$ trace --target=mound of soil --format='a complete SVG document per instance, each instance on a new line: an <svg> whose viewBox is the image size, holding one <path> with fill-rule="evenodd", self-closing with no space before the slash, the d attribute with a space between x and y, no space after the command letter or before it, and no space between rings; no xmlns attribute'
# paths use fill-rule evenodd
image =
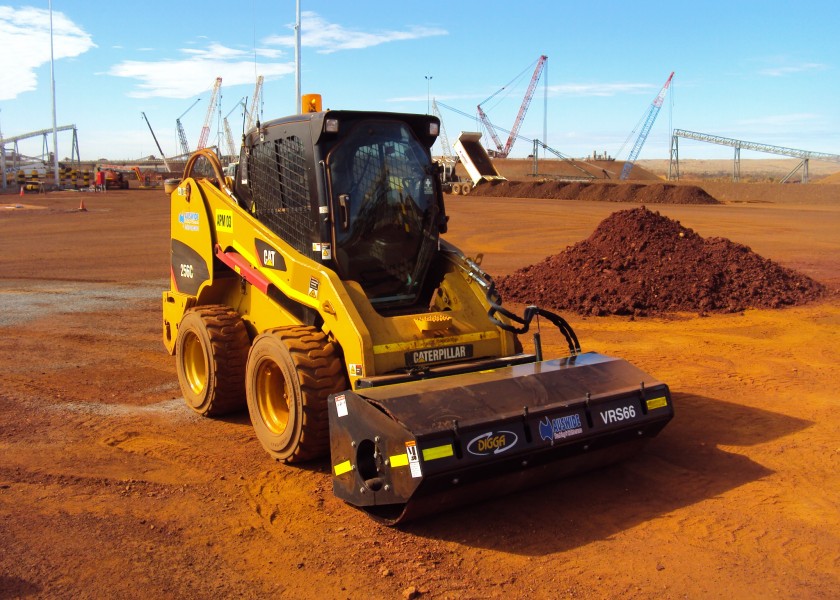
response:
<svg viewBox="0 0 840 600"><path fill-rule="evenodd" d="M645 316L670 312L729 313L752 308L776 308L802 304L820 297L826 290L822 284L760 256L743 245L718 237L704 239L692 230L643 207L613 213L601 222L590 237L541 262L524 268L497 280L497 288L505 300L538 305L545 308L573 311L585 315L622 315Z"/></svg>
<svg viewBox="0 0 840 600"><path fill-rule="evenodd" d="M840 184L840 171L827 176L817 181L817 183L826 184Z"/></svg>
<svg viewBox="0 0 840 600"><path fill-rule="evenodd" d="M678 185L658 182L646 184L630 183L574 182L554 180L538 180L536 181L508 181L479 184L474 193L485 196L504 197L562 199L572 199L653 204L719 204L718 200L696 185Z"/></svg>

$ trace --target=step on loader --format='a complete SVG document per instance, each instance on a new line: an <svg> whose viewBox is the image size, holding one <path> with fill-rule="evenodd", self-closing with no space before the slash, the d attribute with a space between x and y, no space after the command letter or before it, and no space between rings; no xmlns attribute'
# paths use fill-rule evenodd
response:
<svg viewBox="0 0 840 600"><path fill-rule="evenodd" d="M389 525L625 459L666 425L674 414L668 387L625 361L582 350L572 328L561 316L534 306L517 315L503 306L490 276L443 237L448 229L439 174L430 152L441 126L436 116L322 109L310 99L311 112L261 123L245 134L237 167L227 174L211 149L193 153L176 188L171 193L171 289L163 293L163 340L168 351L175 355L179 382L188 406L201 415L218 416L247 407L257 437L270 456L293 464L329 456L335 495ZM526 333L537 316L560 328L569 345L568 355L544 360L538 342L534 354L523 353L517 336Z"/></svg>

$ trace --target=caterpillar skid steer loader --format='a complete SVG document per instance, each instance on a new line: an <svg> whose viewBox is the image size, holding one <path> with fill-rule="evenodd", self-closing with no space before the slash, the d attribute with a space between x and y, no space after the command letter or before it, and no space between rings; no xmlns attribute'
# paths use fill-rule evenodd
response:
<svg viewBox="0 0 840 600"><path fill-rule="evenodd" d="M201 415L216 416L247 407L258 439L271 457L291 463L329 456L335 495L390 524L614 462L629 455L671 420L673 409L668 387L625 361L582 351L573 330L561 316L533 306L520 316L505 309L489 275L442 237L447 227L439 174L429 152L440 129L435 116L351 111L318 111L265 122L246 133L235 175L226 177L214 152L204 149L191 156L179 185L171 194L171 289L163 293L163 342L176 358L178 378L187 404ZM536 354L523 354L517 338L538 315L561 329L569 345L569 355L543 361L538 343Z"/></svg>

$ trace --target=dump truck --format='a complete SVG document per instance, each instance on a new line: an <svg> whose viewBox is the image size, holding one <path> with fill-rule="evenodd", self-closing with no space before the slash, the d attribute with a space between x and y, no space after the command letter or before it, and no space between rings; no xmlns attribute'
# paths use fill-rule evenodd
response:
<svg viewBox="0 0 840 600"><path fill-rule="evenodd" d="M462 131L453 146L457 156L467 173L471 182L461 182L460 186L453 185L451 191L455 196L461 194L466 195L470 193L473 187L483 182L500 182L508 180L498 172L485 148L480 144L481 132L466 132Z"/></svg>
<svg viewBox="0 0 840 600"><path fill-rule="evenodd" d="M245 134L235 173L226 175L214 151L205 148L192 155L171 194L170 289L163 292L163 343L175 359L178 378L187 406L208 418L247 408L257 438L269 456L291 464L328 457L335 495L390 525L607 464L630 456L672 419L673 407L668 386L622 359L582 350L572 327L562 316L533 305L518 313L504 306L491 276L481 269L479 255L471 258L445 239L447 222L439 171L430 154L441 125L435 116L327 109L315 111L259 123ZM536 335L533 353L524 353L518 337L534 330L534 318L561 330L569 353L545 360Z"/></svg>

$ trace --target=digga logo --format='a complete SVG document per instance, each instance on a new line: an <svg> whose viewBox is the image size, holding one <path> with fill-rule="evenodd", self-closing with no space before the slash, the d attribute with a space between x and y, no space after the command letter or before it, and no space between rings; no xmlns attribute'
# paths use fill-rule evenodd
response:
<svg viewBox="0 0 840 600"><path fill-rule="evenodd" d="M514 432L508 431L489 431L478 436L469 442L467 449L471 454L478 456L485 456L499 454L508 450L515 446L518 441L518 437Z"/></svg>
<svg viewBox="0 0 840 600"><path fill-rule="evenodd" d="M229 210L220 209L216 211L216 227L217 231L229 232L233 232L232 215L234 214Z"/></svg>

